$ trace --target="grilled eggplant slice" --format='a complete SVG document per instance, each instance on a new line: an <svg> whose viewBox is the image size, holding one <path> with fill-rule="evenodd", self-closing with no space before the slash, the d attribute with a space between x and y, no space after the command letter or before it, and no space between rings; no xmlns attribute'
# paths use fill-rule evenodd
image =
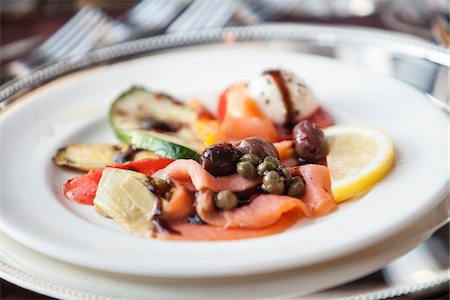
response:
<svg viewBox="0 0 450 300"><path fill-rule="evenodd" d="M131 150L130 145L121 144L117 145L109 144L72 144L58 150L56 154L53 158L54 161L57 165L71 168L83 171L88 171L117 163L122 163L128 160L139 160L144 158L159 157L151 151L143 150ZM117 160L119 157L120 161Z"/></svg>

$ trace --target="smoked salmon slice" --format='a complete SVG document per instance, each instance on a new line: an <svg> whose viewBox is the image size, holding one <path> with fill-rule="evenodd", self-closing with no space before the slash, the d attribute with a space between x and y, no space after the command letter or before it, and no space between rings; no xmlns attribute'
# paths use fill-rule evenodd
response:
<svg viewBox="0 0 450 300"><path fill-rule="evenodd" d="M257 196L247 205L228 211L219 211L215 209L213 201L213 193L209 190L198 192L199 195L196 200L196 211L200 218L208 224L224 228L260 228L268 226L274 223L280 219L284 213L294 210L298 211L298 216L300 213L308 214L308 209L306 205L298 199L286 196L263 194Z"/></svg>
<svg viewBox="0 0 450 300"><path fill-rule="evenodd" d="M301 175L305 182L306 187L305 194L302 200L308 207L309 214L313 217L317 217L325 215L329 213L337 207L337 205L331 191L331 180L329 171L326 166L314 164L307 164L309 165L298 166L291 169L291 173L294 175Z"/></svg>
<svg viewBox="0 0 450 300"><path fill-rule="evenodd" d="M209 173L197 162L193 160L186 160L180 159L173 162L163 169L160 170L153 174L154 177L158 177L164 179L169 179L173 181L177 181L195 191L199 191L206 188L215 192L226 190L237 192L246 190L260 183L260 179L252 180L245 179L237 174L221 177L215 177Z"/></svg>
<svg viewBox="0 0 450 300"><path fill-rule="evenodd" d="M194 214L195 213L194 204L194 194L181 184L174 182L175 189L173 194L169 201L164 205L162 217L166 220L170 221L177 220L182 220Z"/></svg>
<svg viewBox="0 0 450 300"><path fill-rule="evenodd" d="M213 198L215 192L222 190L242 191L259 183L258 181L245 180L239 176L214 177L204 170L197 162L190 160L178 160L152 175L163 178L169 177L176 185L191 186L198 193L194 202L192 193L185 188L179 195L174 195L169 203L174 200L172 214L177 206L185 209L182 215L187 216L194 203L197 215L207 224L205 225L171 222L171 227L181 234L159 233L158 237L163 239L186 240L217 240L240 239L268 235L283 231L294 224L300 217L319 217L327 214L337 207L331 192L331 181L328 168L322 165L313 164L294 167L291 171L293 175L302 176L306 184L305 196L299 199L283 195L265 194L256 195L249 204L228 211L216 209Z"/></svg>
<svg viewBox="0 0 450 300"><path fill-rule="evenodd" d="M282 232L294 225L300 217L298 210L292 210L283 214L281 218L269 226L254 229L244 228L226 228L209 225L197 225L188 223L172 224L170 226L181 234L161 233L157 234L157 238L167 240L177 240L200 241L209 241L232 240L252 238L260 237L274 234Z"/></svg>

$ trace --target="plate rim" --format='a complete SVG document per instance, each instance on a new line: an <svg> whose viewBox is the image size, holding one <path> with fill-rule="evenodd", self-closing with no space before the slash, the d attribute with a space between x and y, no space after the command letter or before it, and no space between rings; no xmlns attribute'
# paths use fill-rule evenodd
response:
<svg viewBox="0 0 450 300"><path fill-rule="evenodd" d="M283 267L278 267L273 269L273 270L280 269L286 269L286 267L282 266ZM440 194L445 193L446 188L444 186L443 191L440 191ZM437 194L435 197L432 198L440 198L440 195ZM438 200L433 200L433 202L437 201ZM183 275L180 277L185 277L187 276L183 276ZM170 277L174 277L172 276L167 276ZM431 198L430 201L432 201ZM258 273L257 271L256 273ZM20 234L19 235L20 237Z"/></svg>
<svg viewBox="0 0 450 300"><path fill-rule="evenodd" d="M403 33L394 32L382 29L358 26L343 25L337 26L282 22L243 26L197 30L178 33L169 33L121 43L93 50L81 55L76 55L39 68L24 77L17 78L0 86L0 114L6 109L8 105L32 89L47 82L69 73L101 64L120 60L157 51L195 45L236 42L260 41L296 41L313 42L331 46L338 44L350 44L355 46L368 45L376 47L381 45L387 49L414 57L426 59L443 66L450 67L450 54L447 48L432 43L424 39ZM450 107L447 103L444 109L450 112Z"/></svg>

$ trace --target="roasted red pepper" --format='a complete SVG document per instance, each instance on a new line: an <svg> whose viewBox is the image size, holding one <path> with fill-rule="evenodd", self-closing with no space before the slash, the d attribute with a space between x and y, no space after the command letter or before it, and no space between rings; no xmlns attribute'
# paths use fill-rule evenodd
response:
<svg viewBox="0 0 450 300"><path fill-rule="evenodd" d="M315 110L311 115L304 119L316 124L318 127L323 128L330 126L333 124L333 120L326 110L324 110L321 106L316 110Z"/></svg>
<svg viewBox="0 0 450 300"><path fill-rule="evenodd" d="M87 174L83 174L69 180L63 185L63 194L69 199L82 204L93 205L93 200L97 191L97 187L103 172L104 168L89 171ZM142 173L150 177L155 172L165 167L174 160L167 158L149 158L142 160L109 166L109 167L130 170Z"/></svg>
<svg viewBox="0 0 450 300"><path fill-rule="evenodd" d="M227 88L227 89L223 91L219 97L217 109L217 120L220 122L222 122L225 116L227 107L227 94L230 89L231 88Z"/></svg>

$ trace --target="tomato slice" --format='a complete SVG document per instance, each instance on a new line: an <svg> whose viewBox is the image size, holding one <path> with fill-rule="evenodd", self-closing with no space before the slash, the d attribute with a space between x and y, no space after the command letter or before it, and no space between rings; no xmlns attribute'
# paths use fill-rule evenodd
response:
<svg viewBox="0 0 450 300"><path fill-rule="evenodd" d="M63 187L63 194L70 200L72 200L81 204L93 205L93 201L97 190L98 184L102 175L104 168L100 168L88 172L88 173L80 175L67 181ZM167 158L149 158L142 160L124 163L125 164L116 164L108 167L131 170L142 173L148 176L150 176L157 171L165 167L174 160Z"/></svg>

